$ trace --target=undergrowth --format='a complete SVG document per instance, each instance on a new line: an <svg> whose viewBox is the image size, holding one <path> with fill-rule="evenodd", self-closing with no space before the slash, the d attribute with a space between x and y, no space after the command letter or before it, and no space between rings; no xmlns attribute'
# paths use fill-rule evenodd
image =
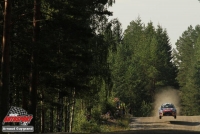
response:
<svg viewBox="0 0 200 134"><path fill-rule="evenodd" d="M125 130L129 130L130 117L127 114L127 116L119 118L120 119L107 120L103 120L102 119L101 124L99 124L95 121L93 120L83 123L81 128L82 132L97 133L108 132L121 131Z"/></svg>

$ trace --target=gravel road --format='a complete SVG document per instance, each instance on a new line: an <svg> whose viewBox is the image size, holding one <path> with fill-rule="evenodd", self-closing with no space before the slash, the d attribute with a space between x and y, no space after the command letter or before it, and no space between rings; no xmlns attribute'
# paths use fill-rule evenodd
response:
<svg viewBox="0 0 200 134"><path fill-rule="evenodd" d="M177 119L172 118L174 117L169 116L168 117L164 117L161 119L160 119L157 117L132 117L131 120L130 127L130 131L116 132L113 133L130 134L200 134L200 116L177 116Z"/></svg>
<svg viewBox="0 0 200 134"><path fill-rule="evenodd" d="M117 132L113 132L105 133L106 134L200 134L200 116L177 116L177 119L172 118L174 117L168 116L170 117L164 117L161 119L160 119L157 117L131 117L130 130L128 131ZM62 133L55 133L58 134L66 134L68 133L64 133L60 132Z"/></svg>
<svg viewBox="0 0 200 134"><path fill-rule="evenodd" d="M200 131L200 116L177 116L177 119L172 118L174 117L168 116L167 118L166 116L161 119L160 119L157 117L139 117L135 118L133 117L131 118L131 122L130 126L131 130L152 129L164 129L185 130Z"/></svg>
<svg viewBox="0 0 200 134"><path fill-rule="evenodd" d="M157 117L132 117L131 120L130 126L130 130L137 130L131 132L144 133L164 133L162 134L169 133L190 133L200 133L200 116L177 116L177 119L172 118L174 117L168 116L169 117L164 117L161 119L160 119ZM190 131L192 132L189 132Z"/></svg>

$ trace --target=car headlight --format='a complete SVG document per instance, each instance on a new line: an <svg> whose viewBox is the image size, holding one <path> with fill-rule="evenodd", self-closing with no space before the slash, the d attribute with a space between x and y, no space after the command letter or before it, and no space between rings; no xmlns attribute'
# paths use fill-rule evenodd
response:
<svg viewBox="0 0 200 134"><path fill-rule="evenodd" d="M176 110L177 109L173 109L171 110L175 112Z"/></svg>

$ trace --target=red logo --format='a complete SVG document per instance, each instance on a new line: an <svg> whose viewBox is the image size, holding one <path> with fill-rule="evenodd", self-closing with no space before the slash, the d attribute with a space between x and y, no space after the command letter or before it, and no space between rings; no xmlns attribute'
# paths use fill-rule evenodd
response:
<svg viewBox="0 0 200 134"><path fill-rule="evenodd" d="M5 123L20 123L18 124L25 126L23 125L28 126L26 125L30 124L31 120L33 119L33 115L27 113L27 111L19 107L17 107L11 106L11 107L4 119L2 123L3 126Z"/></svg>
<svg viewBox="0 0 200 134"><path fill-rule="evenodd" d="M33 117L32 115L27 115L29 116L6 116L3 121L4 122L6 123L11 122L26 122L30 123Z"/></svg>

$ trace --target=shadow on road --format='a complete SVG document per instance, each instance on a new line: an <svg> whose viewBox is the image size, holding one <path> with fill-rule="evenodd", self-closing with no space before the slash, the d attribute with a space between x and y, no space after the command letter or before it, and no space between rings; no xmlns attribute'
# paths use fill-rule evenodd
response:
<svg viewBox="0 0 200 134"><path fill-rule="evenodd" d="M132 122L137 122L137 119L136 121L137 117L133 117L129 120Z"/></svg>
<svg viewBox="0 0 200 134"><path fill-rule="evenodd" d="M155 129L153 130L133 130L127 131L115 132L105 133L108 134L199 134L200 132L195 131L191 131L177 130L166 130L168 129L164 130L158 129L157 130Z"/></svg>
<svg viewBox="0 0 200 134"><path fill-rule="evenodd" d="M194 126L200 125L200 122L194 122L180 121L170 121L169 120L170 124L181 125Z"/></svg>
<svg viewBox="0 0 200 134"><path fill-rule="evenodd" d="M133 128L142 129L140 128L145 129L156 129L165 127L165 125L145 125L139 124L141 125L136 125L133 127L131 128Z"/></svg>

